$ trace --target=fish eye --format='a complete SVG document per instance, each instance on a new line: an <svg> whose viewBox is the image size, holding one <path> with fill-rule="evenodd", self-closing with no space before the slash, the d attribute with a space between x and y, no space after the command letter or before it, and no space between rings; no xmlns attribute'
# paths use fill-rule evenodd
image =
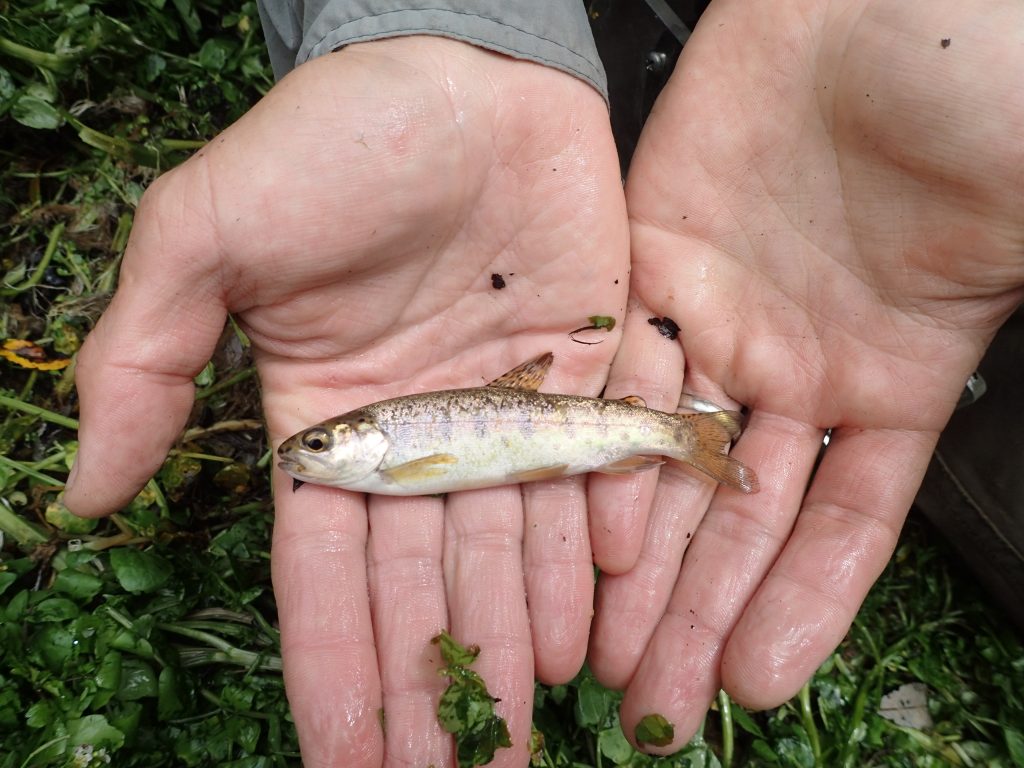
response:
<svg viewBox="0 0 1024 768"><path fill-rule="evenodd" d="M305 448L314 452L320 452L324 450L329 446L330 440L328 433L322 429L308 430L302 437L302 443Z"/></svg>

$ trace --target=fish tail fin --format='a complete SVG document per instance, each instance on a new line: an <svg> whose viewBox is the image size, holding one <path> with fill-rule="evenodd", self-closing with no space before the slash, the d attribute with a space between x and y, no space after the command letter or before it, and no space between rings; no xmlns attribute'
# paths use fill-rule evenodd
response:
<svg viewBox="0 0 1024 768"><path fill-rule="evenodd" d="M683 422L693 439L679 442L689 448L680 455L671 457L692 466L717 482L744 493L755 493L759 487L757 476L753 470L727 454L729 444L739 433L740 415L733 411L718 411L709 413L676 414L676 418Z"/></svg>

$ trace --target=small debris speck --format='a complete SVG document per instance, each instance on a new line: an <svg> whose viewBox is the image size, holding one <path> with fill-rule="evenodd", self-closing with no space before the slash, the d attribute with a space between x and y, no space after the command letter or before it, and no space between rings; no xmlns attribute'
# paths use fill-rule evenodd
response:
<svg viewBox="0 0 1024 768"><path fill-rule="evenodd" d="M656 327L660 334L671 340L677 339L680 328L677 323L667 316L662 318L654 317L648 319L649 324Z"/></svg>
<svg viewBox="0 0 1024 768"><path fill-rule="evenodd" d="M505 281L502 275L498 273L493 273L491 276L491 284L494 289L500 290L506 287Z"/></svg>
<svg viewBox="0 0 1024 768"><path fill-rule="evenodd" d="M949 47L951 43L951 38L943 38L940 42L941 47L944 49Z"/></svg>

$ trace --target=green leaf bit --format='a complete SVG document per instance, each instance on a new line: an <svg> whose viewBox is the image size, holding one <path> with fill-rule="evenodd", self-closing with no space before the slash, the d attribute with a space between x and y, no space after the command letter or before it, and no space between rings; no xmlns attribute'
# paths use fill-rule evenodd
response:
<svg viewBox="0 0 1024 768"><path fill-rule="evenodd" d="M637 725L634 734L638 745L648 744L659 747L667 746L674 740L674 727L665 717L659 714L649 714L642 718Z"/></svg>
<svg viewBox="0 0 1024 768"><path fill-rule="evenodd" d="M615 318L610 316L595 315L588 317L588 320L594 329L604 329L610 332L615 328L616 322Z"/></svg>
<svg viewBox="0 0 1024 768"><path fill-rule="evenodd" d="M445 665L438 673L450 677L450 684L439 699L438 718L443 728L455 736L458 762L464 768L488 764L493 760L496 750L513 746L506 721L495 713L494 704L498 700L490 695L482 678L468 667L481 652L478 646L465 647L456 642L445 630L430 641L438 645Z"/></svg>

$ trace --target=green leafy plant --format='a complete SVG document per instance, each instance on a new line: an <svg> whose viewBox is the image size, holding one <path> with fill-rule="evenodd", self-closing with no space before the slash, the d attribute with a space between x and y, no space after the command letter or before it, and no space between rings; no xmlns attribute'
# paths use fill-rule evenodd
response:
<svg viewBox="0 0 1024 768"><path fill-rule="evenodd" d="M0 358L0 768L59 766L214 766L261 768L299 765L298 744L283 691L276 609L269 581L269 538L272 522L267 475L270 453L263 437L253 368L244 335L229 325L212 364L200 375L192 422L158 475L126 509L106 521L81 521L62 507L60 493L77 448L74 369L34 370ZM41 0L0 6L0 339L33 340L48 356L74 356L112 291L136 206L147 183L240 116L271 84L254 2L180 0ZM621 694L602 688L586 669L567 685L535 687L534 764L551 768L769 766L1024 766L1024 646L928 527L912 517L893 561L869 596L848 637L795 699L768 713L747 713L722 693L697 736L677 754L660 759L635 751L623 734L618 717ZM485 733L494 751L504 744L488 693L474 681L469 650L448 646L455 693L445 693L447 724ZM882 715L883 696L906 683L923 684L932 725L922 730L901 726ZM665 736L649 722L632 736L652 746ZM611 330L613 317L595 314L581 331ZM466 765L487 755L461 753Z"/></svg>
<svg viewBox="0 0 1024 768"><path fill-rule="evenodd" d="M459 765L465 768L487 764L492 761L497 749L511 747L512 743L506 721L496 714L494 707L496 700L490 695L482 678L469 667L481 652L478 646L465 647L457 643L445 630L431 640L438 646L445 665L438 673L450 677L450 684L440 698L438 709L438 718L443 728L454 736Z"/></svg>

